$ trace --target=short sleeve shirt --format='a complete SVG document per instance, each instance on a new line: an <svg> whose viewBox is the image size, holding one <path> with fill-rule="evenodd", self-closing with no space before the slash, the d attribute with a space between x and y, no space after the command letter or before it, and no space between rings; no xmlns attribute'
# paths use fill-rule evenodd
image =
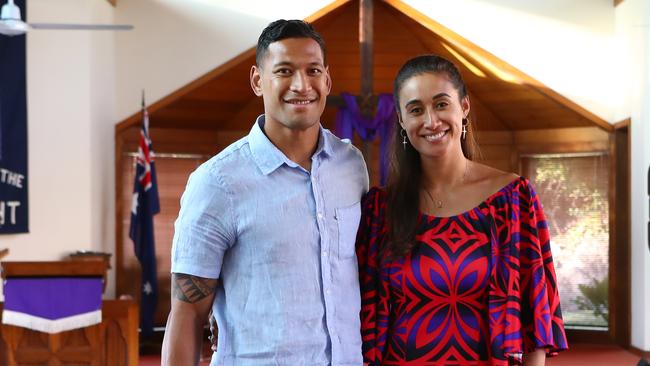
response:
<svg viewBox="0 0 650 366"><path fill-rule="evenodd" d="M175 227L172 254L172 272L220 279L212 308L219 326L218 348L211 365L358 365L362 364L360 327L360 297L355 242L360 216L360 200L368 188L367 170L361 154L353 145L336 137L321 127L317 149L312 157L311 172L287 158L263 133L264 117L260 116L247 136L236 142L202 165L191 174L181 201L181 208Z"/></svg>

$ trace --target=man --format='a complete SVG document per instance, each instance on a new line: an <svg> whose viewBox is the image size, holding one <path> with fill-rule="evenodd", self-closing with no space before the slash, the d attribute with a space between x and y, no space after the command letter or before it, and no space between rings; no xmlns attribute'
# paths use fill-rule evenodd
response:
<svg viewBox="0 0 650 366"><path fill-rule="evenodd" d="M355 247L355 239L360 216L360 198L368 189L367 171L360 152L349 143L340 140L321 127L320 120L331 86L323 39L309 24L297 20L280 20L270 24L261 34L257 46L256 65L251 67L250 78L252 90L264 100L264 114L258 118L248 136L236 142L199 167L191 176L181 202L181 210L176 222L172 256L172 306L163 343L163 365L190 365L198 362L203 327L211 306L219 327L218 349L212 359L212 365L361 365L360 300Z"/></svg>

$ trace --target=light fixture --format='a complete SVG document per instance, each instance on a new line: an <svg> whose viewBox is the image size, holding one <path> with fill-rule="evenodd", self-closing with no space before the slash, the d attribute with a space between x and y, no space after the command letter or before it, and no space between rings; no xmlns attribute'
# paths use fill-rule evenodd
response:
<svg viewBox="0 0 650 366"><path fill-rule="evenodd" d="M26 33L30 28L28 24L22 21L21 16L21 12L19 7L15 5L14 0L9 0L4 6L3 4L0 14L0 34L11 36L20 35Z"/></svg>
<svg viewBox="0 0 650 366"><path fill-rule="evenodd" d="M32 23L28 24L21 19L21 11L19 7L15 5L14 0L7 0L6 4L2 6L0 14L0 35L14 36L24 34L32 29L65 30L108 30L112 31L117 30L131 30L135 27L131 25L97 24L67 24L45 23Z"/></svg>

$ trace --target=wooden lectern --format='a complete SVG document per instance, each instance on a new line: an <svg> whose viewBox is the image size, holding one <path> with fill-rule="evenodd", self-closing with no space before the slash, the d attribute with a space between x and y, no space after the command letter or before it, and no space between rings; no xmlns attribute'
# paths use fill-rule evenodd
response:
<svg viewBox="0 0 650 366"><path fill-rule="evenodd" d="M29 364L50 365L69 365L114 366L136 366L138 362L138 308L136 302L129 300L103 300L102 305L102 322L93 326L52 334L44 333L10 325L0 324L0 364L9 366ZM100 277L106 279L107 262L103 260L90 260L86 261L24 262L1 262L3 279L22 277ZM0 312L4 304L0 303Z"/></svg>

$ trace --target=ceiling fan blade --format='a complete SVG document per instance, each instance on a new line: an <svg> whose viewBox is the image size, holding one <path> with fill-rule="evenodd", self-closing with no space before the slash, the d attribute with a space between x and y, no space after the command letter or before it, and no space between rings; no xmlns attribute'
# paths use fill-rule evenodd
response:
<svg viewBox="0 0 650 366"><path fill-rule="evenodd" d="M131 25L123 25L101 24L70 24L48 23L29 23L30 27L34 29L64 30L120 30L118 31L132 30L134 27Z"/></svg>

